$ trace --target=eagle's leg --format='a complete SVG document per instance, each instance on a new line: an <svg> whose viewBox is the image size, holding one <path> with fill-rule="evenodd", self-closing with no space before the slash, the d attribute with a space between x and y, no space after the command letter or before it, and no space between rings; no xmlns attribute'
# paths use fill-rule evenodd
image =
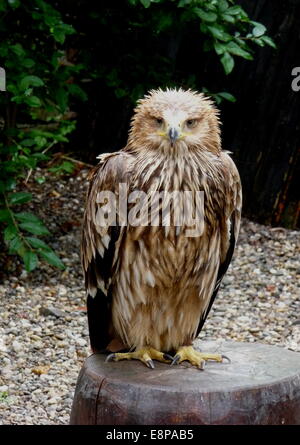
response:
<svg viewBox="0 0 300 445"><path fill-rule="evenodd" d="M107 356L106 361L111 361L130 360L134 359L142 361L147 367L154 369L154 364L152 360L157 360L164 363L169 363L174 359L170 355L166 354L155 349L151 347L143 347L133 352L123 353L114 353Z"/></svg>
<svg viewBox="0 0 300 445"><path fill-rule="evenodd" d="M214 354L203 352L203 353L194 349L193 346L183 346L178 349L174 358L171 365L180 363L184 361L189 361L193 365L197 367L202 370L204 369L205 363L208 360L213 360L218 362L222 362L224 358L228 358L224 356L219 354Z"/></svg>

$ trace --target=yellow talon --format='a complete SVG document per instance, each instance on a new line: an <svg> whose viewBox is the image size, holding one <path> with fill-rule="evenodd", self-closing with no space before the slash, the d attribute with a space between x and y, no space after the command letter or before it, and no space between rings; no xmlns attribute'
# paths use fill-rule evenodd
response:
<svg viewBox="0 0 300 445"><path fill-rule="evenodd" d="M126 360L130 360L134 359L142 361L146 366L153 369L154 365L152 359L157 360L164 363L169 363L174 359L169 355L164 353L156 350L150 347L145 347L133 352L123 353L114 353L107 356L106 362L113 360L114 361Z"/></svg>
<svg viewBox="0 0 300 445"><path fill-rule="evenodd" d="M189 361L193 365L203 370L207 360L213 360L219 362L223 362L223 356L219 354L203 353L196 350L191 346L183 346L178 349L171 365L183 362L184 361Z"/></svg>

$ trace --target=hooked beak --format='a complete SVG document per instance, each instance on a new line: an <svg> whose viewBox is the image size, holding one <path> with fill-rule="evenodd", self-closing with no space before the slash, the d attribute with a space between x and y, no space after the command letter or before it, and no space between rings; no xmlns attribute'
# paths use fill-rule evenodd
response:
<svg viewBox="0 0 300 445"><path fill-rule="evenodd" d="M176 129L172 127L172 129L171 127L168 133L171 143L172 147L173 146L175 142L178 138L179 137L179 133L178 133L177 129Z"/></svg>

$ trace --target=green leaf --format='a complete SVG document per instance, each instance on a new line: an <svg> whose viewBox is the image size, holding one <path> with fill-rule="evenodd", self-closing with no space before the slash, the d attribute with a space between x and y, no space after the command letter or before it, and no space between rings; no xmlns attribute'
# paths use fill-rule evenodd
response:
<svg viewBox="0 0 300 445"><path fill-rule="evenodd" d="M14 215L17 220L23 222L31 222L41 224L43 224L41 220L38 217L31 213L27 212L22 212L18 213L15 213Z"/></svg>
<svg viewBox="0 0 300 445"><path fill-rule="evenodd" d="M266 30L266 28L263 24L256 22L252 21L251 23L255 25L252 32L255 37L259 37L265 34Z"/></svg>
<svg viewBox="0 0 300 445"><path fill-rule="evenodd" d="M25 222L20 224L20 228L36 235L47 235L50 233L46 227L41 223L31 222Z"/></svg>
<svg viewBox="0 0 300 445"><path fill-rule="evenodd" d="M242 8L240 6L236 5L235 6L229 7L226 11L227 14L233 15L237 15L241 13L242 12L243 12Z"/></svg>
<svg viewBox="0 0 300 445"><path fill-rule="evenodd" d="M263 42L272 47L276 49L277 47L273 39L268 36L262 36L261 39Z"/></svg>
<svg viewBox="0 0 300 445"><path fill-rule="evenodd" d="M258 46L263 47L265 46L265 44L261 39L261 37L257 38L254 39L254 44L255 42Z"/></svg>
<svg viewBox="0 0 300 445"><path fill-rule="evenodd" d="M54 173L63 173L65 172L70 174L73 173L75 167L73 163L72 162L64 161L62 164L55 167L52 167L48 169L50 171Z"/></svg>
<svg viewBox="0 0 300 445"><path fill-rule="evenodd" d="M39 184L43 184L46 180L47 179L43 176L39 176L41 177L35 177L35 181Z"/></svg>
<svg viewBox="0 0 300 445"><path fill-rule="evenodd" d="M10 212L6 209L1 209L0 212L0 222L11 222L11 216Z"/></svg>
<svg viewBox="0 0 300 445"><path fill-rule="evenodd" d="M4 179L3 177L3 180L0 180L0 191L1 193L15 189L16 185L16 179L12 177L9 177L8 174L14 173L18 170L17 169L16 165L12 165L11 163L5 167L3 170L5 177L6 175L8 176Z"/></svg>
<svg viewBox="0 0 300 445"><path fill-rule="evenodd" d="M17 236L16 236L9 241L9 254L13 254L18 252L21 248L22 250L23 245L21 237L17 234Z"/></svg>
<svg viewBox="0 0 300 445"><path fill-rule="evenodd" d="M27 96L31 96L32 92L33 92L33 88L27 88L26 90L25 88L24 95Z"/></svg>
<svg viewBox="0 0 300 445"><path fill-rule="evenodd" d="M27 147L33 146L35 143L34 139L26 138L28 139L24 139L21 141L21 145Z"/></svg>
<svg viewBox="0 0 300 445"><path fill-rule="evenodd" d="M37 164L37 160L33 157L21 155L20 154L19 159L25 167L34 169L35 168Z"/></svg>
<svg viewBox="0 0 300 445"><path fill-rule="evenodd" d="M16 55L20 57L24 57L25 53L25 52L21 44L20 43L16 43L18 44L12 45L10 47L11 51L13 51Z"/></svg>
<svg viewBox="0 0 300 445"><path fill-rule="evenodd" d="M50 264L63 270L64 268L65 270L65 266L64 264L56 254L52 251L39 251L40 256L44 259Z"/></svg>
<svg viewBox="0 0 300 445"><path fill-rule="evenodd" d="M32 153L32 158L34 158L38 160L39 161L47 160L49 159L49 155L47 155L43 153L34 153L33 155Z"/></svg>
<svg viewBox="0 0 300 445"><path fill-rule="evenodd" d="M140 2L145 8L149 8L151 4L151 0L140 0Z"/></svg>
<svg viewBox="0 0 300 445"><path fill-rule="evenodd" d="M215 13L211 12L207 12L205 11L201 8L194 8L193 10L196 15L204 21L209 22L214 22L217 20L217 16Z"/></svg>
<svg viewBox="0 0 300 445"><path fill-rule="evenodd" d="M221 62L224 68L224 70L226 74L227 75L232 72L232 71L234 67L234 60L232 56L227 52L225 52L223 56L220 58Z"/></svg>
<svg viewBox="0 0 300 445"><path fill-rule="evenodd" d="M16 102L18 104L24 103L25 101L24 95L15 95L17 96L13 96L11 99L12 102Z"/></svg>
<svg viewBox="0 0 300 445"><path fill-rule="evenodd" d="M25 237L25 238L27 241L33 248L38 249L49 251L52 251L52 249L43 241L37 238L33 237Z"/></svg>
<svg viewBox="0 0 300 445"><path fill-rule="evenodd" d="M222 17L223 20L229 23L235 23L235 21L236 21L234 17L228 14L223 14Z"/></svg>
<svg viewBox="0 0 300 445"><path fill-rule="evenodd" d="M37 254L31 251L26 251L22 256L27 272L30 272L36 268L38 263L38 259Z"/></svg>
<svg viewBox="0 0 300 445"><path fill-rule="evenodd" d="M65 35L64 31L63 31L58 28L52 28L51 31L55 40L60 43L63 44L65 40Z"/></svg>
<svg viewBox="0 0 300 445"><path fill-rule="evenodd" d="M70 93L75 96L79 98L83 101L85 101L89 98L88 97L84 90L79 86L75 84L68 84L68 88Z"/></svg>
<svg viewBox="0 0 300 445"><path fill-rule="evenodd" d="M214 38L224 41L228 41L232 39L232 37L230 34L226 33L222 27L216 25L212 26L212 25L207 26Z"/></svg>
<svg viewBox="0 0 300 445"><path fill-rule="evenodd" d="M47 143L48 141L46 137L39 136L35 136L34 138L35 142L36 145L41 148L42 147L44 147ZM53 138L53 135L52 136Z"/></svg>
<svg viewBox="0 0 300 445"><path fill-rule="evenodd" d="M227 10L228 6L228 2L225 0L219 0L218 3L218 7L221 12L223 12Z"/></svg>
<svg viewBox="0 0 300 445"><path fill-rule="evenodd" d="M29 58L26 58L22 60L22 65L26 68L31 68L35 65L35 61L33 59Z"/></svg>
<svg viewBox="0 0 300 445"><path fill-rule="evenodd" d="M233 42L229 42L226 46L226 50L232 54L242 57L248 60L253 60L253 57L251 53L241 48L237 43Z"/></svg>
<svg viewBox="0 0 300 445"><path fill-rule="evenodd" d="M30 85L31 86L37 87L45 85L42 79L36 76L32 75L28 75L23 78L22 79L19 84L20 89L23 90L27 89Z"/></svg>
<svg viewBox="0 0 300 445"><path fill-rule="evenodd" d="M67 92L63 87L59 88L55 91L55 98L57 102L59 107L63 112L66 110L68 102L68 94Z"/></svg>
<svg viewBox="0 0 300 445"><path fill-rule="evenodd" d="M236 102L236 98L234 96L227 92L220 92L222 93L217 93L217 95L226 100L232 102Z"/></svg>
<svg viewBox="0 0 300 445"><path fill-rule="evenodd" d="M4 239L5 241L9 241L13 239L18 233L18 231L17 229L13 224L9 224L6 228L3 233L4 233Z"/></svg>
<svg viewBox="0 0 300 445"><path fill-rule="evenodd" d="M11 191L11 190L15 189L16 185L16 178L11 177L7 177L6 182L6 189L7 191ZM13 168L12 171L14 171Z"/></svg>
<svg viewBox="0 0 300 445"><path fill-rule="evenodd" d="M75 167L74 163L68 161L64 161L61 166L61 169L68 173L73 173L73 172L75 168Z"/></svg>
<svg viewBox="0 0 300 445"><path fill-rule="evenodd" d="M60 43L63 44L65 40L67 34L72 34L76 31L74 29L71 25L65 24L59 24L50 28L50 32L52 33L55 40Z"/></svg>
<svg viewBox="0 0 300 445"><path fill-rule="evenodd" d="M41 105L41 100L36 96L28 96L30 97L25 97L25 103L31 107L40 107Z"/></svg>
<svg viewBox="0 0 300 445"><path fill-rule="evenodd" d="M27 192L17 192L10 195L9 196L9 200L10 204L14 205L15 204L20 204L25 203L31 201L32 197L32 194Z"/></svg>
<svg viewBox="0 0 300 445"><path fill-rule="evenodd" d="M225 44L221 43L220 42L216 40L214 43L214 48L217 54L220 55L225 54L223 53L227 51L226 50L227 46Z"/></svg>

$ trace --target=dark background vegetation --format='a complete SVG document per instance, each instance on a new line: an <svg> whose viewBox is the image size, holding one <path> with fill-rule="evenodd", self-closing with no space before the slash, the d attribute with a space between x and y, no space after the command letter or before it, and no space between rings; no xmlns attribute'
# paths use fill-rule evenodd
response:
<svg viewBox="0 0 300 445"><path fill-rule="evenodd" d="M38 164L46 167L54 152L59 162L51 164L53 173L71 173L72 165L66 158L71 157L94 165L98 153L120 150L126 143L129 124L136 100L152 88L174 86L197 89L213 96L221 110L223 147L231 151L241 174L244 193L244 215L262 223L293 228L299 227L299 172L300 94L292 90L292 69L300 64L300 0L116 0L93 2L82 0L47 1L41 0L0 0L0 66L5 67L7 78L7 92L0 92L1 157L0 178L0 217L5 241L11 252L21 255L29 271L38 265L38 257L59 267L63 267L54 253L39 237L47 234L46 226L33 215L17 207L30 201L31 195L21 186Z"/></svg>

